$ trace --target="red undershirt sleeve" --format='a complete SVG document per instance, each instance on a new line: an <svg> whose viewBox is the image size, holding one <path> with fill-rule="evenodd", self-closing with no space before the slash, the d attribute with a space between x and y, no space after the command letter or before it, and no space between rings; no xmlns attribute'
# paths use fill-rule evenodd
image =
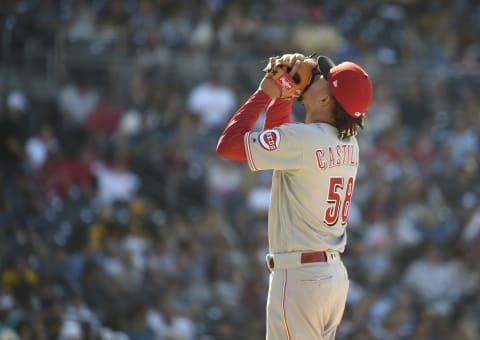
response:
<svg viewBox="0 0 480 340"><path fill-rule="evenodd" d="M222 133L218 141L216 150L219 155L225 158L233 160L246 161L246 156L244 144L244 134L251 131L260 114L269 102L270 98L263 90L256 90L250 97L236 112L231 119Z"/></svg>
<svg viewBox="0 0 480 340"><path fill-rule="evenodd" d="M291 123L291 113L294 100L292 99L287 99L277 98L272 100L268 106L266 112L263 128L265 130L274 128L286 123Z"/></svg>

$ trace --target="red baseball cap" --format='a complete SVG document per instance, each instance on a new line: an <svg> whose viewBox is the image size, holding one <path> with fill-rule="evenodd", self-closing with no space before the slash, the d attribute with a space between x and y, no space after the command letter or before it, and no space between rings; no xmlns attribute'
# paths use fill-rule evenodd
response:
<svg viewBox="0 0 480 340"><path fill-rule="evenodd" d="M372 83L367 73L358 65L352 62L343 62L336 65L328 57L320 56L317 59L318 68L328 82L330 89L340 106L351 116L355 118L364 116L372 101L373 91Z"/></svg>

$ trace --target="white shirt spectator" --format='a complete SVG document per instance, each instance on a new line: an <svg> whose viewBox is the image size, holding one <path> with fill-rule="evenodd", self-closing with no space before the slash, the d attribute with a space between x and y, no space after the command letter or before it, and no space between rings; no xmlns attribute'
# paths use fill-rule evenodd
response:
<svg viewBox="0 0 480 340"><path fill-rule="evenodd" d="M241 168L233 162L229 162L218 157L209 157L208 162L209 166L207 176L207 182L210 194L212 197L212 204L218 204L226 201L240 188L244 175Z"/></svg>
<svg viewBox="0 0 480 340"><path fill-rule="evenodd" d="M443 315L449 313L454 304L469 288L471 281L461 262L453 260L448 261L444 261L439 258L438 249L428 249L426 257L420 258L412 262L407 268L404 274L404 283L415 292L427 307L431 313ZM462 280L457 279L462 277Z"/></svg>
<svg viewBox="0 0 480 340"><path fill-rule="evenodd" d="M135 270L143 273L147 265L147 256L149 252L149 243L143 235L130 233L131 234L126 235L122 242L122 248L129 253L133 265Z"/></svg>
<svg viewBox="0 0 480 340"><path fill-rule="evenodd" d="M7 108L10 110L16 110L24 112L26 112L28 103L27 99L24 93L20 90L15 90L10 92L7 98Z"/></svg>
<svg viewBox="0 0 480 340"><path fill-rule="evenodd" d="M93 167L93 173L96 175L98 183L98 197L101 203L106 205L110 205L116 201L126 202L133 198L140 186L140 178L135 174L125 169L114 167L111 168L99 165Z"/></svg>
<svg viewBox="0 0 480 340"><path fill-rule="evenodd" d="M226 121L231 115L236 106L237 101L235 92L227 86L221 84L217 76L216 75L212 75L211 79L205 83L201 83L193 87L188 97L188 107L192 112L200 117L201 124L204 128L210 129L224 125Z"/></svg>
<svg viewBox="0 0 480 340"><path fill-rule="evenodd" d="M70 119L79 124L84 124L89 114L99 103L99 93L94 89L89 86L83 81L79 81L79 82L65 86L60 91L57 101L60 111Z"/></svg>
<svg viewBox="0 0 480 340"><path fill-rule="evenodd" d="M455 123L454 130L449 137L447 141L452 150L452 162L457 166L461 166L468 155L471 154L475 155L478 151L478 136L474 129L470 127L462 120L458 119Z"/></svg>
<svg viewBox="0 0 480 340"><path fill-rule="evenodd" d="M150 309L147 313L146 320L147 318L147 323L151 329L153 329L158 339L190 340L194 339L195 332L195 328L194 324L191 320L186 317L176 314L171 315L168 317L169 321L167 319L159 310L155 309Z"/></svg>
<svg viewBox="0 0 480 340"><path fill-rule="evenodd" d="M464 229L462 233L462 239L467 242L472 242L477 238L480 233L480 203L475 211L474 211Z"/></svg>
<svg viewBox="0 0 480 340"><path fill-rule="evenodd" d="M42 126L38 134L30 137L27 141L25 146L25 150L28 157L29 164L33 169L37 169L41 167L47 159L50 153L55 152L58 148L58 142L52 130L51 126L46 124Z"/></svg>

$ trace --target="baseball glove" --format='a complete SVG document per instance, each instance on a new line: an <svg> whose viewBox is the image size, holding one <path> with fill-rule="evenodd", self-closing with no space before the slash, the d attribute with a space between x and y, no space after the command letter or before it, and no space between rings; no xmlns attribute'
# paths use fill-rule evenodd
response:
<svg viewBox="0 0 480 340"><path fill-rule="evenodd" d="M264 69L265 77L273 79L279 87L281 91L280 97L283 98L288 99L300 97L305 89L310 83L312 75L312 71L317 65L316 60L299 53L295 53L293 54L285 54L280 57L276 56L274 57L270 57L268 63ZM290 73L296 60L300 60L300 65L299 65L296 73L292 76Z"/></svg>

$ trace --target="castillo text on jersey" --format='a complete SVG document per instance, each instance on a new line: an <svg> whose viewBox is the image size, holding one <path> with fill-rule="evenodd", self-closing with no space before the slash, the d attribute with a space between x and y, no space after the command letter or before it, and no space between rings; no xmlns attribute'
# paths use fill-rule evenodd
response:
<svg viewBox="0 0 480 340"><path fill-rule="evenodd" d="M315 151L318 167L322 170L338 166L354 166L358 167L358 151L356 146L351 144L336 144L338 145L319 149Z"/></svg>

